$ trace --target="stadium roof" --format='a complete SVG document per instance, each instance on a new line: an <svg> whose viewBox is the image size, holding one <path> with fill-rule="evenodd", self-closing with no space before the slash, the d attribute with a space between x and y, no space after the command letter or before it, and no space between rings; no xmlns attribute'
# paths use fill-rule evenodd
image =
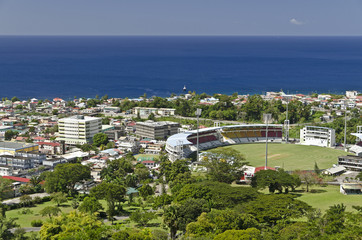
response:
<svg viewBox="0 0 362 240"><path fill-rule="evenodd" d="M351 135L353 135L359 138L360 139L362 139L362 133L351 133Z"/></svg>
<svg viewBox="0 0 362 240"><path fill-rule="evenodd" d="M167 139L167 143L173 147L181 145L190 145L193 143L189 141L188 142L187 137L193 133L189 132L186 132L184 133L179 133L171 136Z"/></svg>

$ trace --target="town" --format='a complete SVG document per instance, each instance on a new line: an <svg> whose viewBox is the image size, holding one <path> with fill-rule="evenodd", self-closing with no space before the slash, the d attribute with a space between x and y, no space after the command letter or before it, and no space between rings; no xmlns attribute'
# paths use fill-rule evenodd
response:
<svg viewBox="0 0 362 240"><path fill-rule="evenodd" d="M165 98L143 96L133 99L111 98L107 96L66 100L57 97L53 99L33 99L3 98L0 102L0 165L2 207L9 214L16 209L30 209L35 205L58 200L57 206L47 205L49 211L40 210L32 222L21 224L23 228L35 227L35 232L39 231L46 218L59 215L60 211L69 212L71 207L62 209L60 204L68 202L75 208L92 213L107 209L104 213L112 224L122 224L127 227L160 225L158 221L162 219L170 234L159 232L159 239L170 237L174 239L180 234L190 237L204 236L186 224L200 224L199 214L215 210L203 210L205 196L188 195L187 191L197 191L206 188L214 194L224 187L226 193L233 188L241 190L237 195L261 200L252 193L243 192L246 188L229 185L251 186L256 189L267 189L271 192L295 191L298 187L305 186L308 193L313 186L338 187L339 195L362 195L361 173L362 169L362 95L357 91L346 91L345 95L327 94L287 94L281 92L267 92L263 95L216 94L212 95L190 92ZM178 216L183 222L176 224L167 215L154 213L161 209L165 213L172 210L172 202L189 201L195 212L193 217ZM266 173L277 179L286 174L294 179L286 184L280 182L264 183L260 180ZM203 178L226 185L196 185ZM238 205L219 202L215 209L224 209ZM361 200L354 198L348 210L352 209ZM86 201L97 208L92 210L87 208ZM276 222L261 222L257 224L268 224L272 227ZM209 232L213 237L223 232ZM41 234L42 240L47 233L45 229ZM186 190L187 186L195 186L193 190ZM131 211L130 206L138 207L136 211ZM109 193L111 188L119 193ZM264 198L265 202L277 200ZM299 213L291 217L302 217ZM260 232L254 223L254 230Z"/></svg>

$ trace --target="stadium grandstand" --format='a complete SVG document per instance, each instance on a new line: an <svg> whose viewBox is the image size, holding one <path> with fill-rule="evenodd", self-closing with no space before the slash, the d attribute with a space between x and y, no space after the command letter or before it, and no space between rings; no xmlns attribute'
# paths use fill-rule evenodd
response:
<svg viewBox="0 0 362 240"><path fill-rule="evenodd" d="M254 125L232 125L228 126L199 129L199 150L205 150L213 148L235 144L266 142L266 132L267 124L256 124ZM169 159L172 161L183 158L187 158L192 153L197 151L197 130L193 130L191 131L175 134L169 137L166 142L166 150L169 154ZM281 142L282 140L283 126L275 124L268 124L268 141L275 142Z"/></svg>

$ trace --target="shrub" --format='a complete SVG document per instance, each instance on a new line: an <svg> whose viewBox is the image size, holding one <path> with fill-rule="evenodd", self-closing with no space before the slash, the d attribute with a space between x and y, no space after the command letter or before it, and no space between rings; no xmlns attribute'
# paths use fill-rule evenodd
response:
<svg viewBox="0 0 362 240"><path fill-rule="evenodd" d="M33 214L33 211L28 208L24 208L25 209L21 209L19 212L18 210L18 214L22 215Z"/></svg>
<svg viewBox="0 0 362 240"><path fill-rule="evenodd" d="M41 227L43 224L42 220L34 220L32 221L31 222L31 226L34 227Z"/></svg>

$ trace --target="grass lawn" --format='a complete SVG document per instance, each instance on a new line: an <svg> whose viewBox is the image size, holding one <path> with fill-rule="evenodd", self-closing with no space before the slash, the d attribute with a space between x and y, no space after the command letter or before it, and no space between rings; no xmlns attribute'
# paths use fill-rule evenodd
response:
<svg viewBox="0 0 362 240"><path fill-rule="evenodd" d="M28 214L23 214L19 213L25 208L16 209L8 211L6 213L7 218L17 218L19 219L15 221L22 227L31 227L31 221L36 220L40 220L44 221L48 219L48 217L43 217L40 213L39 215L39 211L48 206L55 206L57 205L53 202L49 201L41 204L37 204L35 207L31 207L27 208L29 209L34 213ZM69 200L68 202L61 205L60 208L63 213L68 213L73 210L75 210L71 207L71 203Z"/></svg>
<svg viewBox="0 0 362 240"><path fill-rule="evenodd" d="M17 218L16 222L22 227L31 227L31 221L36 220L41 220L44 222L49 218L46 216L44 217L39 214L39 211L48 206L56 206L56 204L50 201L40 204L38 204L34 207L29 207L11 210L6 212L6 216L9 218ZM126 228L140 227L136 223L129 220L116 220L113 224L122 224L121 229ZM162 217L158 215L156 219L150 221L147 227L153 229L158 229L163 230L161 227L162 221ZM74 210L71 206L71 201L69 201L60 206L62 213L68 213ZM124 203L123 208L126 212L130 213L141 208L134 206L130 206ZM107 204L105 200L99 200L105 211L107 208ZM29 209L33 212L25 215L20 212L25 209ZM105 221L105 225L110 225L112 222ZM138 198L135 198L135 201L138 202ZM147 211L151 207L146 207ZM126 213L123 215L127 215Z"/></svg>
<svg viewBox="0 0 362 240"><path fill-rule="evenodd" d="M279 166L287 170L294 170L298 169L303 170L313 170L314 168L315 162L317 162L319 168L322 169L330 168L334 164L338 163L338 156L345 155L344 151L327 148L313 146L309 146L290 144L281 144L276 143L272 144L268 144L268 166L274 167ZM228 146L241 152L249 163L249 165L257 167L260 166L264 166L265 162L265 143L260 144L245 144Z"/></svg>
<svg viewBox="0 0 362 240"><path fill-rule="evenodd" d="M339 192L339 186L329 185L325 187L317 186L312 186L313 192L301 192L295 193L301 196L296 198L307 203L313 207L319 209L323 212L335 204L339 204L343 203L347 207L345 211L354 211L353 206L362 206L362 195L344 195ZM298 188L297 191L301 189L302 188Z"/></svg>
<svg viewBox="0 0 362 240"><path fill-rule="evenodd" d="M133 156L137 159L135 160L138 160L140 158L144 160L149 160L153 159L154 160L158 159L159 155L157 154L138 154Z"/></svg>

